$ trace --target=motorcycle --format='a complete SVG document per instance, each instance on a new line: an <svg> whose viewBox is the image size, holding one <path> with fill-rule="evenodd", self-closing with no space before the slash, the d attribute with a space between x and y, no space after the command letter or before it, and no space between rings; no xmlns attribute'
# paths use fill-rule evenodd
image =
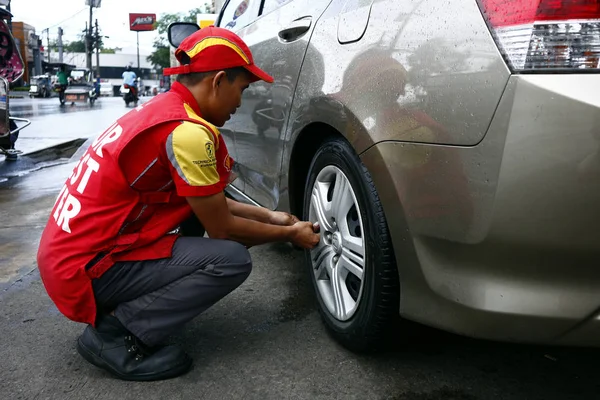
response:
<svg viewBox="0 0 600 400"><path fill-rule="evenodd" d="M23 76L24 72L24 64L15 42L14 38L5 20L10 20L13 16L9 11L0 8L0 52L0 154L5 155L5 161L15 161L21 152L15 149L15 144L18 138L20 131L31 124L29 120L10 116L9 110L10 88L10 83L15 82ZM25 123L21 126L17 126L17 122Z"/></svg>
<svg viewBox="0 0 600 400"><path fill-rule="evenodd" d="M137 91L136 87L128 85L129 84L123 84L121 91L127 108L130 105L128 104L133 103L135 108L136 106L137 108L138 100Z"/></svg>
<svg viewBox="0 0 600 400"><path fill-rule="evenodd" d="M65 91L67 86L66 85L62 85L57 83L57 84L54 85L54 91L59 94L58 95L61 106L65 104Z"/></svg>

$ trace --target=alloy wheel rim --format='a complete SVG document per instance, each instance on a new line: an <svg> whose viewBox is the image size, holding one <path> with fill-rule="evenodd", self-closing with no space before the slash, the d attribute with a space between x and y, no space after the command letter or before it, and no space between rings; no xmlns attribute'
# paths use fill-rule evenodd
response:
<svg viewBox="0 0 600 400"><path fill-rule="evenodd" d="M354 315L361 301L364 286L366 251L363 223L357 198L350 182L346 176L338 167L331 165L322 169L319 173L312 189L309 216L310 220L318 222L321 230L320 241L317 247L310 251L314 276L320 296L328 311L335 319L342 321L348 321Z"/></svg>

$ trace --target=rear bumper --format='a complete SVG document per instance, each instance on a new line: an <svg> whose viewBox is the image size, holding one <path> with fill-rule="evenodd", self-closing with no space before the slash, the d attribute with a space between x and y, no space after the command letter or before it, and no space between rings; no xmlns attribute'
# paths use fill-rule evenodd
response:
<svg viewBox="0 0 600 400"><path fill-rule="evenodd" d="M402 287L401 314L408 318L462 334L498 340L600 346L600 217L600 83L600 75L522 75L511 78L486 135L478 145L469 147L437 146L392 142L379 143L361 156L372 174L382 200L394 242Z"/></svg>

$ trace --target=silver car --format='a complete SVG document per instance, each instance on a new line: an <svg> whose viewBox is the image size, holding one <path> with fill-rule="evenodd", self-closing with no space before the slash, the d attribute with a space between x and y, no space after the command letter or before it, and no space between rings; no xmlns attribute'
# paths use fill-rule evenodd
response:
<svg viewBox="0 0 600 400"><path fill-rule="evenodd" d="M353 349L368 349L380 343L394 320L410 320L456 333L493 340L600 346L600 45L600 7L597 2L529 0L262 0L229 0L222 9L217 24L237 32L251 48L257 64L275 77L274 85L258 83L244 95L242 106L222 130L234 158L242 165L231 193L239 198L273 209L288 210L321 226L321 244L305 257L324 323L343 344Z"/></svg>

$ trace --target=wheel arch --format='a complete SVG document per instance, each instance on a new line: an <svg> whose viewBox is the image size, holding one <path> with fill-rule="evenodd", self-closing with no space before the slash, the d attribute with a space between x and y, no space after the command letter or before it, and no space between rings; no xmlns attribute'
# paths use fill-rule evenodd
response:
<svg viewBox="0 0 600 400"><path fill-rule="evenodd" d="M313 157L321 145L330 137L344 137L341 133L330 125L322 122L315 122L306 126L297 136L290 154L290 159L288 173L288 180L289 202L291 212L295 215L301 215L302 211L303 193L305 184Z"/></svg>

